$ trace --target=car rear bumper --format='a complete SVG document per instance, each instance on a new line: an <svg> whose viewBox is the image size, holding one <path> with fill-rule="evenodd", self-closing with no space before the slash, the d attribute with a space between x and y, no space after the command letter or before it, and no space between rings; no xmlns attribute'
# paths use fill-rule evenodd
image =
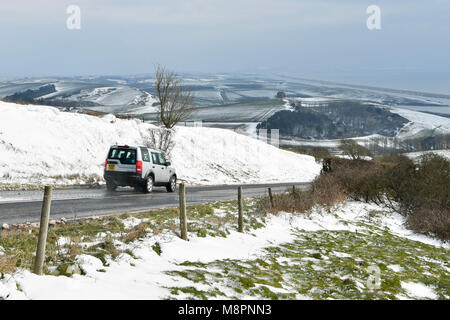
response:
<svg viewBox="0 0 450 320"><path fill-rule="evenodd" d="M119 186L135 186L133 185L141 184L143 181L141 174L138 173L128 172L108 171L104 171L104 179L113 183Z"/></svg>

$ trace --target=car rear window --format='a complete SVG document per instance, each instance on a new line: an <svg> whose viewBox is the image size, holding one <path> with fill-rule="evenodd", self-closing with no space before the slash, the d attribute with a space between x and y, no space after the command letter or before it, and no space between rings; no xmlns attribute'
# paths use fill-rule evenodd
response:
<svg viewBox="0 0 450 320"><path fill-rule="evenodd" d="M111 148L108 157L108 159L113 159L118 160L123 164L136 164L136 149L124 148Z"/></svg>

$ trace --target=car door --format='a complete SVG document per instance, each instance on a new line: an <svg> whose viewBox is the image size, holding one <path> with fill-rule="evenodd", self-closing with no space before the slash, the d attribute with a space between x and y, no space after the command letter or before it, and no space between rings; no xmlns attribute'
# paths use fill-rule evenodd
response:
<svg viewBox="0 0 450 320"><path fill-rule="evenodd" d="M163 183L165 178L165 166L160 164L160 160L159 156L157 152L151 152L152 162L152 168L154 173L155 179L155 183Z"/></svg>
<svg viewBox="0 0 450 320"><path fill-rule="evenodd" d="M162 173L163 171L162 178L162 182L167 183L169 180L170 176L169 167L168 167L166 162L167 162L163 154L162 153L158 153L159 161L159 163L162 167Z"/></svg>

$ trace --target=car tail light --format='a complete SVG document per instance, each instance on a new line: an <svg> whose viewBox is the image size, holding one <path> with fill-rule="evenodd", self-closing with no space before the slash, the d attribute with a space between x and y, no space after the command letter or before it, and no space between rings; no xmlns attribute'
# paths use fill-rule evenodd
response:
<svg viewBox="0 0 450 320"><path fill-rule="evenodd" d="M142 161L137 161L136 164L136 173L142 173L143 168L142 167Z"/></svg>
<svg viewBox="0 0 450 320"><path fill-rule="evenodd" d="M106 170L107 165L107 161L108 161L106 158L104 166L104 170Z"/></svg>

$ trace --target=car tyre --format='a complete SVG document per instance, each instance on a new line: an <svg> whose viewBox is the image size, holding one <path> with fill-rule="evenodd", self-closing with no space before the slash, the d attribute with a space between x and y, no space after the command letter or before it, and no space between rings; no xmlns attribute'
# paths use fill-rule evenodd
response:
<svg viewBox="0 0 450 320"><path fill-rule="evenodd" d="M175 191L177 186L176 184L177 180L175 175L170 178L169 182L166 187L167 192L173 192Z"/></svg>
<svg viewBox="0 0 450 320"><path fill-rule="evenodd" d="M115 191L117 187L118 186L111 181L106 181L106 185L107 191Z"/></svg>
<svg viewBox="0 0 450 320"><path fill-rule="evenodd" d="M152 176L149 176L144 182L143 188L142 188L145 193L151 193L153 191L154 181Z"/></svg>

